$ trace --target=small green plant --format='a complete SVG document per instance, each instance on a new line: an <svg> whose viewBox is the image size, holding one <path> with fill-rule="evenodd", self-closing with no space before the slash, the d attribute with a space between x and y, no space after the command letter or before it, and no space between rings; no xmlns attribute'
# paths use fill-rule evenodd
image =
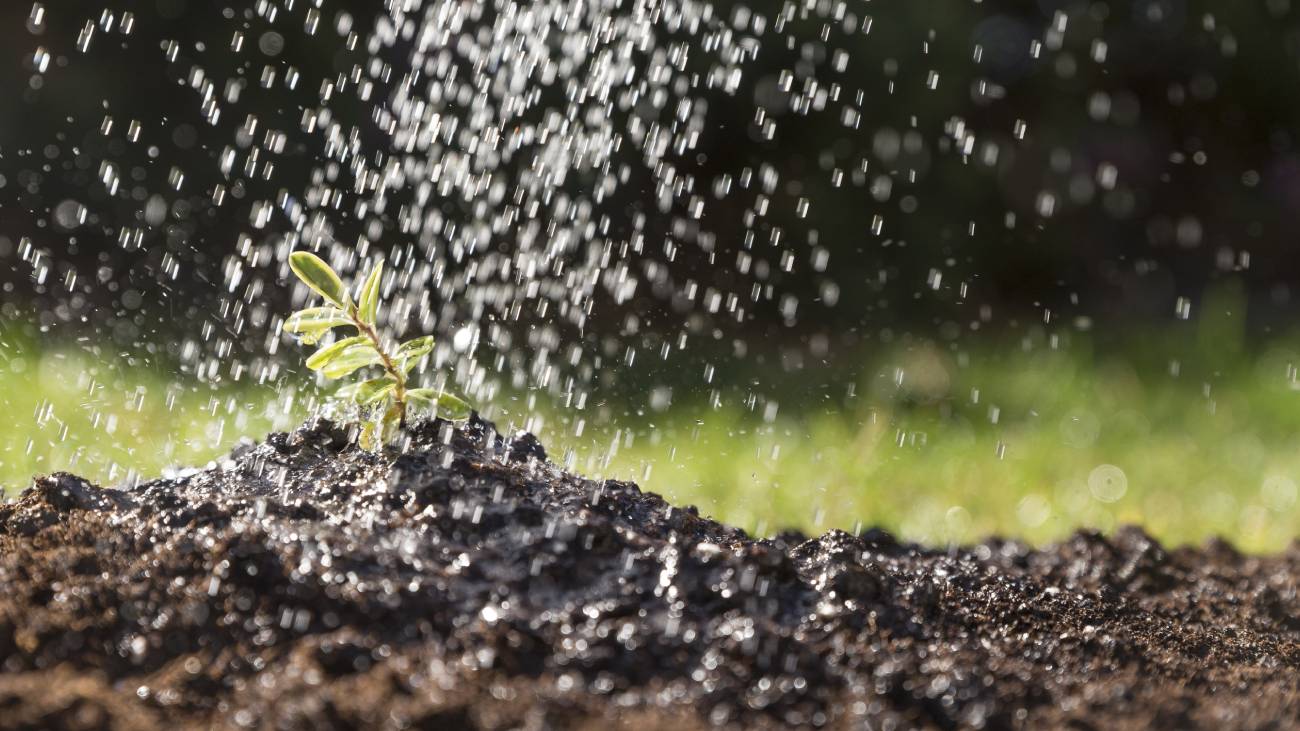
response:
<svg viewBox="0 0 1300 731"><path fill-rule="evenodd" d="M307 308L292 314L284 324L284 330L298 335L303 344L314 345L327 333L337 328L354 328L356 335L338 339L322 347L306 360L306 366L330 379L344 378L363 368L381 366L384 375L359 381L341 389L336 396L355 403L366 417L359 437L361 447L371 450L378 448L389 440L397 429L405 425L409 407L424 407L453 419L467 418L472 407L460 398L428 388L410 388L409 374L423 356L433 350L433 336L416 337L393 347L380 333L377 324L381 296L382 262L376 265L364 280L355 303L338 274L322 259L309 252L299 251L291 254L289 264L295 275L327 302L325 306Z"/></svg>

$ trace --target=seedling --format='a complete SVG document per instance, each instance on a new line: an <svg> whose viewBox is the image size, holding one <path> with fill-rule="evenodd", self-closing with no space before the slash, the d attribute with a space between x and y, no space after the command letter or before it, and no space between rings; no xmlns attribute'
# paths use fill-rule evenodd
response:
<svg viewBox="0 0 1300 731"><path fill-rule="evenodd" d="M318 350L306 360L306 366L330 379L342 379L364 368L379 366L383 368L383 376L366 379L346 386L336 394L337 398L355 403L366 416L358 441L364 449L373 450L388 442L397 429L405 426L409 407L424 407L452 419L467 418L472 407L460 398L428 388L410 388L409 375L420 359L433 349L433 336L416 337L393 348L380 334L377 323L381 295L382 263L376 264L365 279L355 303L340 277L324 260L309 252L299 251L291 254L289 264L295 275L326 302L325 306L307 308L293 314L284 324L284 331L297 334L304 345L314 345L327 333L337 328L354 328L356 335L338 339Z"/></svg>

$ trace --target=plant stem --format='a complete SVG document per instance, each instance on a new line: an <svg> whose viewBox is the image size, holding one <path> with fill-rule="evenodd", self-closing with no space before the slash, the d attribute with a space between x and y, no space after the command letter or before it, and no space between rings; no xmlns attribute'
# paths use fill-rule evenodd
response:
<svg viewBox="0 0 1300 731"><path fill-rule="evenodd" d="M406 424L406 380L405 375L395 364L384 348L376 330L358 317L353 309L348 309L348 315L359 332L370 340L381 358L383 366L395 383L394 402L399 411L399 425L404 428Z"/></svg>

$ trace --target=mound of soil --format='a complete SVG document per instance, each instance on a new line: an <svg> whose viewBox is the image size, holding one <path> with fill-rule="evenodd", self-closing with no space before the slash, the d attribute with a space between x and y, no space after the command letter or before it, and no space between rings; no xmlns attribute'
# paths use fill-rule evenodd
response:
<svg viewBox="0 0 1300 731"><path fill-rule="evenodd" d="M101 489L67 473L40 478L16 502L0 507L0 728L603 728L686 729L710 727L945 728L1300 728L1300 545L1272 558L1245 557L1223 544L1168 551L1134 528L1108 538L1085 532L1044 551L1001 540L949 552L902 544L880 531L755 539L623 482L586 480L557 469L530 435L505 440L477 419L460 429L440 420L414 426L408 451L377 456L350 447L344 431L323 420L239 449L216 467L123 490Z"/></svg>

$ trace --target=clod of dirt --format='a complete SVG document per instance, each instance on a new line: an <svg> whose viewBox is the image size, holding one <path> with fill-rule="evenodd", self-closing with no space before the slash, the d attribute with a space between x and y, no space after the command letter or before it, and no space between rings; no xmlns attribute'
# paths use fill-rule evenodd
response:
<svg viewBox="0 0 1300 731"><path fill-rule="evenodd" d="M102 490L68 474L41 478L14 503L0 506L0 728L585 728L820 727L833 728L1300 728L1300 546L1268 558L1240 556L1225 545L1167 551L1135 528L1107 538L1085 532L1041 552L1004 540L946 552L901 544L880 531L755 539L623 482L586 480L557 469L533 436L502 439L486 421L458 427L438 420L414 426L407 451L377 456L350 448L345 430L322 420L241 448L213 469L120 490Z"/></svg>

